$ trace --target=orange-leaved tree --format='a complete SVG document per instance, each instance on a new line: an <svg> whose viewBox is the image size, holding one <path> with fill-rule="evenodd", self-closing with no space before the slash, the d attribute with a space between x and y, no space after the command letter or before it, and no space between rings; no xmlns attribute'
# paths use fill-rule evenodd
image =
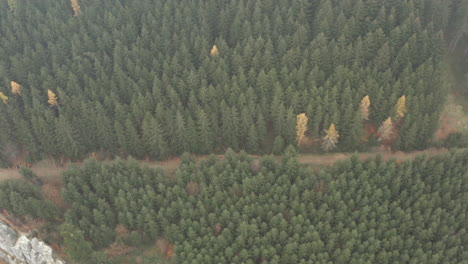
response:
<svg viewBox="0 0 468 264"><path fill-rule="evenodd" d="M74 13L74 16L78 16L80 12L80 6L78 2L78 0L70 0L70 3Z"/></svg>
<svg viewBox="0 0 468 264"><path fill-rule="evenodd" d="M4 101L2 102L6 104L8 101L8 97L1 92L0 93L0 100Z"/></svg>
<svg viewBox="0 0 468 264"><path fill-rule="evenodd" d="M305 132L307 131L307 127L308 119L305 113L304 113L297 115L296 129L297 137L297 144L300 145L304 138Z"/></svg>
<svg viewBox="0 0 468 264"><path fill-rule="evenodd" d="M17 95L21 95L21 86L17 83L15 81L11 81L11 91L12 93Z"/></svg>
<svg viewBox="0 0 468 264"><path fill-rule="evenodd" d="M57 101L58 99L55 93L50 90L48 90L48 101L49 105L54 106L58 105L58 101Z"/></svg>
<svg viewBox="0 0 468 264"><path fill-rule="evenodd" d="M219 55L219 53L218 49L216 45L213 45L212 50L211 48L210 55L212 56Z"/></svg>
<svg viewBox="0 0 468 264"><path fill-rule="evenodd" d="M369 115L370 99L368 95L367 95L361 100L360 105L360 109L362 117L363 120L367 120L369 119Z"/></svg>

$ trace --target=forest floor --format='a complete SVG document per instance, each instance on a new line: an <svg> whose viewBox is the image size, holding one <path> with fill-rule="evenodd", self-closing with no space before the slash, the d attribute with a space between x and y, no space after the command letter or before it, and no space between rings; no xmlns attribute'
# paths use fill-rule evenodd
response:
<svg viewBox="0 0 468 264"><path fill-rule="evenodd" d="M395 159L399 161L410 159L422 154L431 155L446 153L448 150L444 148L432 148L423 151L405 152L372 152L356 153L360 160L363 160L375 157L380 154L384 160ZM53 166L49 162L44 160L35 164L31 167L32 171L48 185L57 187L61 182L61 172L65 170L70 164L61 167ZM331 165L337 161L349 158L354 154L352 153L332 153L323 155L315 154L303 154L299 155L299 162L302 164L312 166L327 166ZM173 176L180 163L180 158L174 158L165 161L151 162L141 161L141 164L153 167L159 166L163 168L168 176ZM21 175L17 169L0 169L0 181L11 179L20 179ZM209 156L196 156L197 161L205 159ZM217 155L218 158L223 158L223 155ZM48 191L44 190L46 193L50 193L51 187Z"/></svg>

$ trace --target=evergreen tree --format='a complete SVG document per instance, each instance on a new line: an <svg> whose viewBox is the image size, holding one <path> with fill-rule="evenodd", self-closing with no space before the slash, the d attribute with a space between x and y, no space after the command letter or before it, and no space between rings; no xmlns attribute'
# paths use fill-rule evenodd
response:
<svg viewBox="0 0 468 264"><path fill-rule="evenodd" d="M259 145L258 140L259 142L257 130L255 126L253 125L251 125L248 136L247 141L247 150L251 153L255 153L258 151Z"/></svg>
<svg viewBox="0 0 468 264"><path fill-rule="evenodd" d="M90 252L92 252L92 248L90 243L86 241L84 237L83 232L76 227L70 224L66 223L60 227L60 235L63 237L65 246L70 257L74 260L80 263L86 263L90 258Z"/></svg>
<svg viewBox="0 0 468 264"><path fill-rule="evenodd" d="M284 148L284 142L281 136L276 136L274 141L273 146L272 153L276 155L280 155L282 152Z"/></svg>
<svg viewBox="0 0 468 264"><path fill-rule="evenodd" d="M189 141L185 138L187 137L187 132L184 118L183 117L180 113L181 112L177 112L175 120L175 134L176 140L175 153L182 153L183 151L188 149L187 142Z"/></svg>
<svg viewBox="0 0 468 264"><path fill-rule="evenodd" d="M69 122L64 115L60 115L57 121L56 126L57 143L59 144L59 148L64 156L73 158L75 159L80 157L82 153L82 146L81 139L78 134L77 130L73 123Z"/></svg>
<svg viewBox="0 0 468 264"><path fill-rule="evenodd" d="M202 110L201 109L197 116L198 118L198 126L199 146L199 150L201 153L205 153L209 151L211 149L212 145L213 136L211 132L211 128L209 120L207 114Z"/></svg>

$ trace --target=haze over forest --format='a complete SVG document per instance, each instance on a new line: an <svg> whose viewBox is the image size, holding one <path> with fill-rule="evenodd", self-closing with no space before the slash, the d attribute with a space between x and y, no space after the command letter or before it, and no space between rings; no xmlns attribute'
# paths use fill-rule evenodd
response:
<svg viewBox="0 0 468 264"><path fill-rule="evenodd" d="M112 1L0 0L0 168L0 206L0 213L15 225L31 227L29 231L53 246L57 255L71 263L463 263L468 261L466 232L468 151L468 0L254 0L118 0ZM326 162L300 163L300 157L327 157L352 153L395 153L395 159L383 161L381 156L365 160L356 156L329 166ZM404 159L409 151L430 152L435 155ZM154 162L174 161L174 167L155 168Z"/></svg>

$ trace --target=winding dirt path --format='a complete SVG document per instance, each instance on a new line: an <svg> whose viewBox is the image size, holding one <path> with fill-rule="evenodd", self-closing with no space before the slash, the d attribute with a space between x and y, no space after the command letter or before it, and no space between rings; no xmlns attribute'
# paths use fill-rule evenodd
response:
<svg viewBox="0 0 468 264"><path fill-rule="evenodd" d="M358 153L359 158L363 160L374 157L380 154L385 161L393 158L397 160L402 160L411 159L419 155L424 154L431 156L448 152L447 149L442 148L440 149L428 149L423 151L407 152L376 152L372 153L368 152L364 153ZM313 165L326 166L331 165L337 161L349 158L353 153L334 153L326 155L304 154L299 156L300 163L307 165ZM60 182L60 175L62 171L66 169L67 166L59 167L54 167L44 161L33 165L31 169L43 180L48 183L59 184ZM151 167L160 166L171 176L176 170L180 162L179 157L165 161L155 162L149 162L141 161L142 164L146 164ZM0 169L0 181L11 179L20 179L21 177L18 170L14 169ZM208 156L198 156L197 160L205 159ZM221 159L224 155L218 155Z"/></svg>

